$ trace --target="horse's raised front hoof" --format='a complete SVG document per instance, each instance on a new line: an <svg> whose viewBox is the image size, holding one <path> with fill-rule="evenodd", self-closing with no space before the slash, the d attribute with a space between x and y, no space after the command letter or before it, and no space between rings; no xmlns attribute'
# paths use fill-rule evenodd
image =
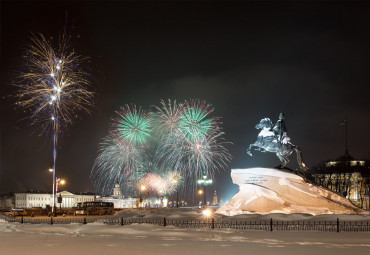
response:
<svg viewBox="0 0 370 255"><path fill-rule="evenodd" d="M250 156L253 156L251 152L252 151L247 150L247 154Z"/></svg>

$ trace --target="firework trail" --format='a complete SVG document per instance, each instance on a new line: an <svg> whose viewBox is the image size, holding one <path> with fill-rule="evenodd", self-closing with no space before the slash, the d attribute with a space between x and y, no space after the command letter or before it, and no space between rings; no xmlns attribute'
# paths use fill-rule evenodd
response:
<svg viewBox="0 0 370 255"><path fill-rule="evenodd" d="M54 42L41 34L31 36L31 43L26 49L24 56L25 60L19 75L12 85L18 87L17 96L17 105L29 111L32 124L40 124L42 129L42 133L47 133L51 127L53 140L53 176L55 179L55 169L57 154L57 149L58 137L62 127L72 124L74 119L78 118L78 111L90 113L93 105L93 100L94 93L89 91L90 83L88 79L88 73L84 71L83 65L88 58L77 55L69 46L71 36L63 33L54 47Z"/></svg>

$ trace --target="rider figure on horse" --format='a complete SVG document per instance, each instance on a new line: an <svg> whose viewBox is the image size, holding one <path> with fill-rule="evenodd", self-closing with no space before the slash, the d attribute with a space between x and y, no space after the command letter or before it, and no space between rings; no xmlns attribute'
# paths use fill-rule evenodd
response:
<svg viewBox="0 0 370 255"><path fill-rule="evenodd" d="M280 113L279 115L279 119L278 120L272 129L272 130L275 134L278 141L281 142L282 142L284 134L285 134L286 137L287 130L286 125L284 119L285 121L285 115L284 113Z"/></svg>
<svg viewBox="0 0 370 255"><path fill-rule="evenodd" d="M271 152L275 153L280 160L281 164L279 168L283 168L289 163L288 156L294 151L296 152L298 164L302 173L308 170L302 159L302 154L298 146L295 145L290 142L290 139L287 135L287 131L285 121L285 116L283 113L279 113L279 119L273 127L271 120L267 118L262 119L256 126L257 129L262 129L258 135L257 140L255 143L249 145L247 152L251 157L252 155L251 151L253 147L257 150L264 152Z"/></svg>

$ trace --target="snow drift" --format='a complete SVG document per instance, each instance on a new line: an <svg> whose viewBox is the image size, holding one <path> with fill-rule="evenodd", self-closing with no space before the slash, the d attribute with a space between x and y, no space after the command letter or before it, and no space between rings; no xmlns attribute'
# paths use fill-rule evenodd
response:
<svg viewBox="0 0 370 255"><path fill-rule="evenodd" d="M216 213L231 216L239 214L258 213L258 214L281 213L307 213L312 215L325 214L346 214L369 213L355 206L347 199L322 187L316 186L306 182L299 176L283 170L264 168L253 168L249 169L233 169L231 175L233 182L240 186L240 191L234 196L230 202L218 209Z"/></svg>

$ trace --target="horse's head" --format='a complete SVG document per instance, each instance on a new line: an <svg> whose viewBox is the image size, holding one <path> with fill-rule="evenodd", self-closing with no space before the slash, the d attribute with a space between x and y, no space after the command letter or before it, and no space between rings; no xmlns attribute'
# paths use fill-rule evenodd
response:
<svg viewBox="0 0 370 255"><path fill-rule="evenodd" d="M270 119L268 118L263 118L265 119L261 119L261 121L254 127L257 129L261 129L265 127L268 128L272 128L272 123Z"/></svg>

